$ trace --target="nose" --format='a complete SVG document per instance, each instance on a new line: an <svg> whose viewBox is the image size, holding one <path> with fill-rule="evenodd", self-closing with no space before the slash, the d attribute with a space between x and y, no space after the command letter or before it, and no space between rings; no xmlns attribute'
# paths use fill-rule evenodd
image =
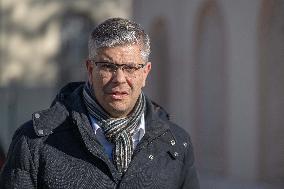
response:
<svg viewBox="0 0 284 189"><path fill-rule="evenodd" d="M113 74L113 80L111 81L118 83L122 83L126 82L126 78L124 73L122 69L117 69Z"/></svg>

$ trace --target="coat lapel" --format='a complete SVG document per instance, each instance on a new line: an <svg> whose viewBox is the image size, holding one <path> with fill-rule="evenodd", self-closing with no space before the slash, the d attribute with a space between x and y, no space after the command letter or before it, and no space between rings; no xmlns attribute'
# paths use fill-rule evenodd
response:
<svg viewBox="0 0 284 189"><path fill-rule="evenodd" d="M86 107L85 107L81 96L83 87L81 85L79 88L75 90L71 96L69 97L68 102L72 102L68 104L69 107L72 112L71 114L72 118L74 124L77 125L79 132L84 143L90 153L97 158L101 159L109 170L110 175L111 173L112 179L116 182L117 182L121 179L121 175L119 173L116 169L114 165L108 157L104 150L103 146L97 140L91 125L87 112Z"/></svg>

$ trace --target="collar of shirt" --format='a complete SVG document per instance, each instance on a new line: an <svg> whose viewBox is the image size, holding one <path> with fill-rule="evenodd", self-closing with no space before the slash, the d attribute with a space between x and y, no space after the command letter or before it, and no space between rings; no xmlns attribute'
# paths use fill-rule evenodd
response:
<svg viewBox="0 0 284 189"><path fill-rule="evenodd" d="M133 140L138 141L136 140L140 141L144 135L145 133L145 125L144 112L141 117L141 119L138 127L136 132L135 132L133 136ZM103 133L102 128L98 125L97 121L94 117L90 116L93 128L95 132L95 135L99 134L97 133L99 132Z"/></svg>
<svg viewBox="0 0 284 189"><path fill-rule="evenodd" d="M132 137L134 143L138 143L141 140L145 133L145 123L144 112L141 117L141 119L138 127L136 132L134 133L133 138ZM92 124L93 130L94 128L95 135L99 136L99 140L101 143L102 134L105 140L105 137L101 128L98 124L96 119L91 116L90 117ZM136 144L135 145L136 147Z"/></svg>
<svg viewBox="0 0 284 189"><path fill-rule="evenodd" d="M111 160L112 160L112 152L114 145L107 140L101 128L98 124L96 119L91 116L90 115L91 123L93 128L97 139L104 148L106 153ZM144 114L142 114L140 122L136 132L134 134L132 138L133 143L134 147L135 148L144 135L145 133L145 123Z"/></svg>

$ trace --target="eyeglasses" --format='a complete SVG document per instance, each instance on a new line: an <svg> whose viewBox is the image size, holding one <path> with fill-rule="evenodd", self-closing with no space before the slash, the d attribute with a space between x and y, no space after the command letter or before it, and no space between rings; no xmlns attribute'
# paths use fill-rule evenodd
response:
<svg viewBox="0 0 284 189"><path fill-rule="evenodd" d="M148 63L142 64L116 64L109 62L94 62L94 63L98 69L99 73L103 76L108 76L113 73L116 73L119 68L123 71L124 74L128 76L132 76L135 75L136 71L146 66L145 65Z"/></svg>

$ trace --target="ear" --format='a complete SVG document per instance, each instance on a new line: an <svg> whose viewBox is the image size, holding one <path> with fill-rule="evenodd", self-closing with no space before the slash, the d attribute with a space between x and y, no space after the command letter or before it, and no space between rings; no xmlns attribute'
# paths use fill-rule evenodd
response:
<svg viewBox="0 0 284 189"><path fill-rule="evenodd" d="M147 62L147 64L146 64L144 69L143 72L144 77L143 78L143 82L142 86L144 87L146 85L146 81L147 77L151 70L151 62Z"/></svg>
<svg viewBox="0 0 284 189"><path fill-rule="evenodd" d="M93 64L91 60L87 59L85 62L86 67L87 71L88 77L89 82L91 82L93 74L93 68L94 68Z"/></svg>

